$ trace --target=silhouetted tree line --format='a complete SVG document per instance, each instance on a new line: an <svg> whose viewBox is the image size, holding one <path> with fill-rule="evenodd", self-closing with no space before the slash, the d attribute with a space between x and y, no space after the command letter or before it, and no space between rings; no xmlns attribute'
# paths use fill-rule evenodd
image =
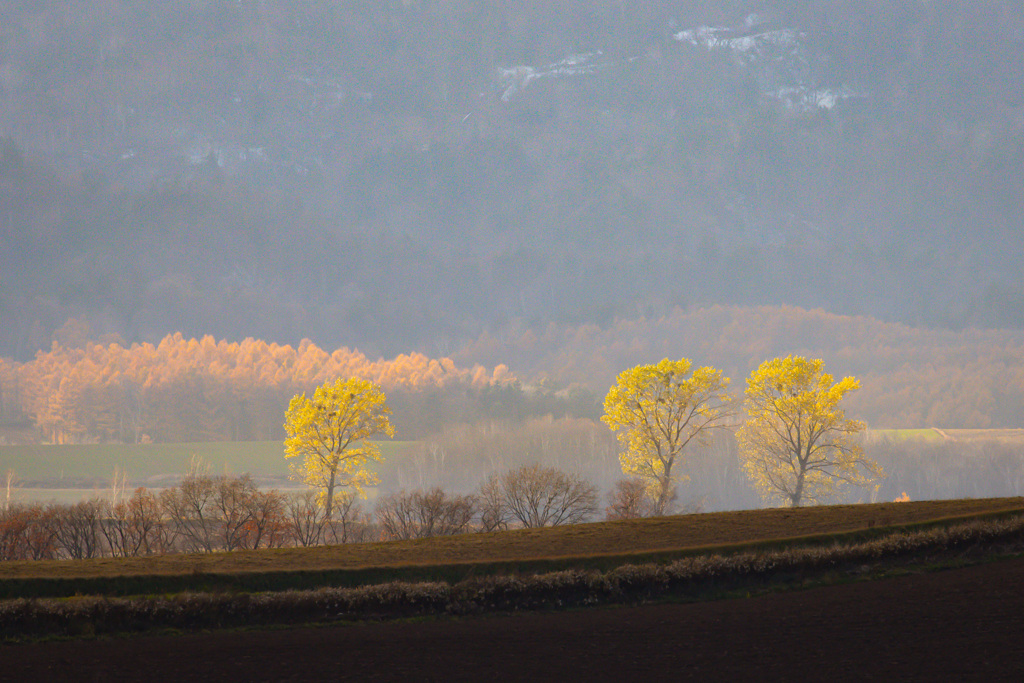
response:
<svg viewBox="0 0 1024 683"><path fill-rule="evenodd" d="M0 512L0 560L80 559L106 556L123 557L177 553L207 553L249 549L419 538L522 527L542 527L586 521L597 513L598 489L587 481L552 467L532 465L510 470L485 482L478 494L453 495L437 487L426 490L401 491L378 498L371 516L352 495L339 494L330 521L321 497L311 490L288 494L258 489L249 476L212 476L192 470L178 485L156 492L140 487L128 496L115 488L110 498L95 498L74 504L6 504Z"/></svg>

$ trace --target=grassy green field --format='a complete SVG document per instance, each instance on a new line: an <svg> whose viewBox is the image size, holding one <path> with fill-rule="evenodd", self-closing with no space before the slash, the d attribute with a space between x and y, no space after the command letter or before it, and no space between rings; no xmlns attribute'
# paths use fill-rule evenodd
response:
<svg viewBox="0 0 1024 683"><path fill-rule="evenodd" d="M943 441L943 436L936 430L929 428L922 429L869 429L867 435L869 440L880 439L885 439L896 442L914 441L935 442L939 442Z"/></svg>
<svg viewBox="0 0 1024 683"><path fill-rule="evenodd" d="M0 446L0 474L12 469L23 487L39 489L93 489L108 487L116 467L126 471L130 484L157 487L175 480L185 472L193 458L199 459L213 474L249 474L258 479L285 482L289 471L281 441L265 442L211 442L160 444L8 445ZM867 438L900 441L977 443L987 441L1024 445L1024 429L976 430L942 430L929 429L871 429ZM415 442L381 442L381 448L386 460L378 470L386 474L388 457L398 456Z"/></svg>
<svg viewBox="0 0 1024 683"><path fill-rule="evenodd" d="M990 442L996 442L1005 444L1024 445L1024 429L981 429L969 430L951 429L943 431L947 438L955 442L967 443Z"/></svg>
<svg viewBox="0 0 1024 683"><path fill-rule="evenodd" d="M282 442L217 442L162 444L20 445L16 446L0 446L0 475L11 468L26 488L46 489L101 488L109 486L115 467L125 471L131 484L158 487L174 481L186 472L192 459L196 458L213 474L249 474L256 478L286 482L290 464L284 459ZM385 458L398 454L407 442L385 442L380 445Z"/></svg>

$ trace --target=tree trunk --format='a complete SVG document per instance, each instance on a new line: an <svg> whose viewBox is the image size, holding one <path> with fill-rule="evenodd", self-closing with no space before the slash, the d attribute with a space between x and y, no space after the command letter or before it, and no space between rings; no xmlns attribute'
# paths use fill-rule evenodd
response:
<svg viewBox="0 0 1024 683"><path fill-rule="evenodd" d="M657 504L657 515L664 515L669 499L669 495L671 484L671 474L672 462L665 465L664 471L660 480L660 489Z"/></svg>
<svg viewBox="0 0 1024 683"><path fill-rule="evenodd" d="M800 507L802 496L802 491L804 483L804 472L798 475L796 486L794 492L791 496L791 507Z"/></svg>
<svg viewBox="0 0 1024 683"><path fill-rule="evenodd" d="M325 502L325 520L330 527L332 523L333 501L333 493L336 483L336 467L331 470L330 477L326 493L327 498Z"/></svg>

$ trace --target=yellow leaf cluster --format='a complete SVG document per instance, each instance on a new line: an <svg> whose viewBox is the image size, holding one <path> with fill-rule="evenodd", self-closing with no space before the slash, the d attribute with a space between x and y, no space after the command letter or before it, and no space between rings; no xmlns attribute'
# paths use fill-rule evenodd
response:
<svg viewBox="0 0 1024 683"><path fill-rule="evenodd" d="M747 420L737 435L744 469L765 499L783 502L795 507L805 502L819 503L835 495L847 485L865 486L883 475L880 467L865 456L854 436L865 428L863 422L847 419L839 404L847 394L859 388L858 380L849 376L837 382L825 371L823 360L790 356L764 361L750 376L746 393Z"/></svg>
<svg viewBox="0 0 1024 683"><path fill-rule="evenodd" d="M376 474L366 468L367 462L379 462L381 458L379 447L366 439L376 435L394 436L394 429L389 420L390 412L382 389L371 381L359 378L340 379L329 381L317 388L310 399L304 392L293 397L286 412L284 428L287 436L284 443L285 457L302 459L299 465L293 466L294 473L309 486L319 489L323 494L329 519L337 488L346 488L362 495L364 487L379 483Z"/></svg>
<svg viewBox="0 0 1024 683"><path fill-rule="evenodd" d="M673 493L675 482L687 479L673 470L686 446L707 436L710 430L723 426L730 415L729 406L732 400L725 391L729 381L720 370L710 367L697 368L691 373L692 362L685 358L673 361L666 358L657 364L637 366L621 373L605 398L603 422L615 432L623 448L620 454L620 463L625 474L642 478L649 483L649 491L659 513L663 513Z"/></svg>

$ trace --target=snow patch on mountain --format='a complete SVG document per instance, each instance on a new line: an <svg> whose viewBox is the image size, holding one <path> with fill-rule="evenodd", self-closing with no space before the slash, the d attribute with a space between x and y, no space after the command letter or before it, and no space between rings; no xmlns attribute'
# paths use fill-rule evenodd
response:
<svg viewBox="0 0 1024 683"><path fill-rule="evenodd" d="M787 51L795 58L807 60L802 41L806 37L805 33L789 29L768 30L758 33L742 33L732 29L701 26L696 28L680 31L672 35L676 41L703 47L710 50L719 49L729 50L738 55L752 59L766 54Z"/></svg>
<svg viewBox="0 0 1024 683"><path fill-rule="evenodd" d="M502 91L501 99L505 102L509 102L518 93L523 91L533 81L544 78L563 78L597 73L598 69L605 65L597 61L602 55L601 51L571 54L564 59L539 67L534 67L526 65L517 65L499 69L498 74L499 87Z"/></svg>
<svg viewBox="0 0 1024 683"><path fill-rule="evenodd" d="M670 22L671 38L676 42L728 56L742 67L751 71L760 87L763 96L777 101L793 113L807 113L819 110L832 110L846 100L865 96L844 85L833 87L823 85L821 62L807 47L808 34L798 29L776 26L758 14L749 14L739 25L731 27L702 25L682 29L674 20ZM531 83L543 79L557 79L596 74L604 69L623 63L605 59L601 50L571 54L564 59L539 66L515 65L497 69L497 89L503 102L509 102L524 92ZM652 58L634 56L621 61L632 62Z"/></svg>
<svg viewBox="0 0 1024 683"><path fill-rule="evenodd" d="M788 108L793 111L806 112L816 110L832 110L845 100L856 98L863 98L862 94L846 86L842 86L838 88L828 88L810 89L802 87L792 87L782 88L765 94L780 101Z"/></svg>
<svg viewBox="0 0 1024 683"><path fill-rule="evenodd" d="M741 25L734 27L713 27L705 25L674 31L673 38L678 42L705 49L710 52L727 54L753 72L762 88L762 94L783 104L787 109L799 113L835 109L842 101L865 96L844 85L837 87L825 87L820 84L821 76L819 66L807 47L807 34L797 29L774 27L757 14L750 14Z"/></svg>

